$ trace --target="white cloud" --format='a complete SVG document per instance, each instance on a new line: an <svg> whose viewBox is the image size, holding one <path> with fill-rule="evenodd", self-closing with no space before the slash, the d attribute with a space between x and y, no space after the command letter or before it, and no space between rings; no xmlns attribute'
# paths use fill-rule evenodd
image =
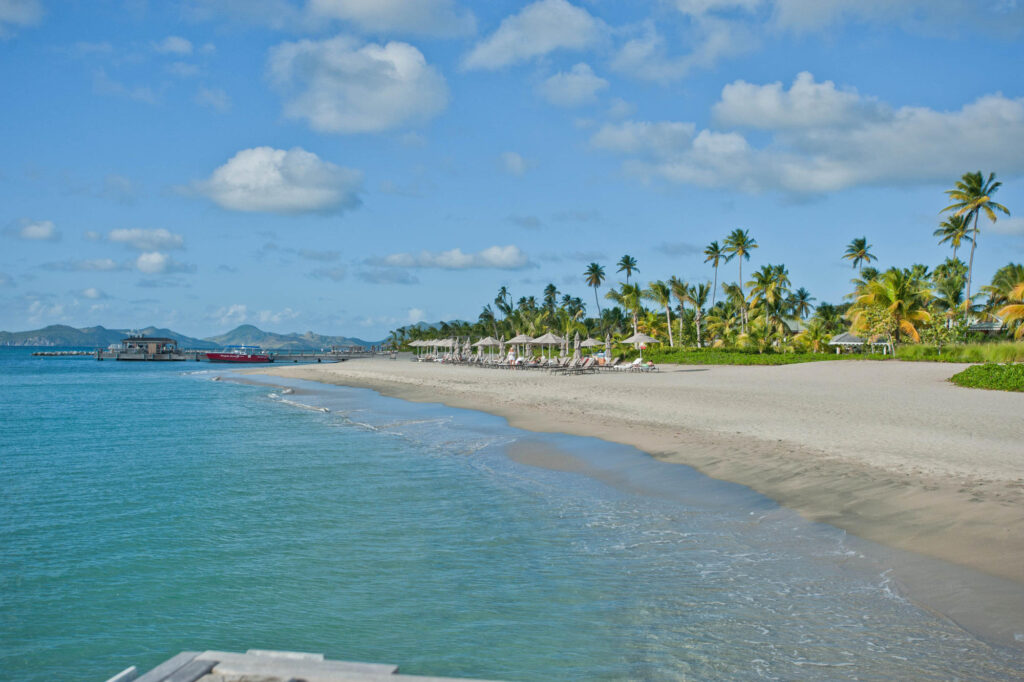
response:
<svg viewBox="0 0 1024 682"><path fill-rule="evenodd" d="M229 96L223 89L200 86L197 91L195 97L195 102L200 105L208 107L223 114L231 109L231 100Z"/></svg>
<svg viewBox="0 0 1024 682"><path fill-rule="evenodd" d="M815 83L809 74L802 74L788 92L776 84L754 86L740 81L726 86L715 110L717 119L767 131L768 141L754 146L739 131L697 130L692 123L627 121L617 125L606 125L591 138L592 146L626 155L625 169L640 176L711 187L731 187L750 192L777 190L799 194L827 193L851 187L947 181L960 176L965 168L992 168L1005 175L1024 173L1024 158L1017 151L1024 147L1024 98L1011 99L998 94L984 96L954 111L939 111L922 107L892 107L849 91L841 91L830 83Z"/></svg>
<svg viewBox="0 0 1024 682"><path fill-rule="evenodd" d="M420 322L425 321L426 317L425 311L421 309L413 307L407 311L406 320L407 324L416 324Z"/></svg>
<svg viewBox="0 0 1024 682"><path fill-rule="evenodd" d="M816 83L811 72L800 72L787 92L780 81L760 86L739 80L724 87L719 102L714 105L713 111L716 121L725 125L773 130L850 126L891 117L891 110L873 98L862 97L853 89L839 90L832 81Z"/></svg>
<svg viewBox="0 0 1024 682"><path fill-rule="evenodd" d="M539 91L548 101L557 106L568 107L574 107L595 102L599 91L606 89L609 85L608 81L596 75L587 63L578 63L568 72L560 72L546 79L539 87Z"/></svg>
<svg viewBox="0 0 1024 682"><path fill-rule="evenodd" d="M336 19L351 23L365 31L377 33L402 33L446 37L471 34L475 31L476 22L472 13L459 7L451 0L339 0L310 0L307 11L316 19Z"/></svg>
<svg viewBox="0 0 1024 682"><path fill-rule="evenodd" d="M151 251L140 254L135 262L135 267L142 273L151 275L156 274L165 274L187 272L192 272L195 270L194 266L187 265L176 261L166 254L156 251Z"/></svg>
<svg viewBox="0 0 1024 682"><path fill-rule="evenodd" d="M166 66L165 69L169 74L179 78L190 78L200 74L200 69L197 65L180 61L176 61Z"/></svg>
<svg viewBox="0 0 1024 682"><path fill-rule="evenodd" d="M44 220L42 221L22 221L20 228L9 230L7 232L24 240L37 241L59 241L60 235L52 221Z"/></svg>
<svg viewBox="0 0 1024 682"><path fill-rule="evenodd" d="M152 43L152 46L155 51L162 54L183 55L190 55L193 51L193 44L188 40L179 36L169 36L161 41Z"/></svg>
<svg viewBox="0 0 1024 682"><path fill-rule="evenodd" d="M155 104L158 100L158 95L150 88L146 86L131 87L113 79L102 69L97 69L93 75L93 90L98 94L122 97L149 104Z"/></svg>
<svg viewBox="0 0 1024 682"><path fill-rule="evenodd" d="M613 98L608 108L607 114L609 118L616 120L624 119L633 115L636 110L636 106L620 98Z"/></svg>
<svg viewBox="0 0 1024 682"><path fill-rule="evenodd" d="M137 228L131 229L117 229L111 230L107 237L109 241L116 243L123 244L142 251L154 251L176 249L183 248L184 240L182 235L176 234L162 228L149 230Z"/></svg>
<svg viewBox="0 0 1024 682"><path fill-rule="evenodd" d="M493 246L475 253L464 253L460 248L439 252L422 251L417 253L398 253L378 258L369 259L368 264L376 266L414 268L431 268L455 270L483 268L512 270L526 268L532 265L524 252L515 245Z"/></svg>
<svg viewBox="0 0 1024 682"><path fill-rule="evenodd" d="M262 310L257 313L257 318L260 323L267 323L278 324L295 319L302 314L287 307L285 309L276 312L271 310Z"/></svg>
<svg viewBox="0 0 1024 682"><path fill-rule="evenodd" d="M10 27L26 27L38 24L42 19L44 13L42 3L38 0L0 0L0 39L9 37L14 33Z"/></svg>
<svg viewBox="0 0 1024 682"><path fill-rule="evenodd" d="M311 212L339 212L359 206L363 175L360 171L340 167L300 148L284 151L265 146L240 151L225 164L214 171L210 178L192 185L192 190L209 198L222 207L230 210L270 212L288 214Z"/></svg>
<svg viewBox="0 0 1024 682"><path fill-rule="evenodd" d="M1019 32L1024 25L1024 9L1014 0L901 0L897 3L890 0L774 0L773 21L780 28L797 32L809 32L845 23L864 22L890 25L895 24L914 29L959 29L965 27L974 27L1002 32Z"/></svg>
<svg viewBox="0 0 1024 682"><path fill-rule="evenodd" d="M462 62L465 69L496 69L542 56L559 49L581 50L598 43L607 30L604 23L590 15L587 11L564 0L540 0L527 6L517 14L505 18L495 32L477 44Z"/></svg>
<svg viewBox="0 0 1024 682"><path fill-rule="evenodd" d="M103 198L109 199L121 204L127 205L133 203L139 194L139 190L137 186L130 178L116 174L109 174L104 178L102 187L98 190L97 195Z"/></svg>
<svg viewBox="0 0 1024 682"><path fill-rule="evenodd" d="M78 271L103 272L108 272L127 269L126 264L121 264L109 258L101 259L74 260L46 263L41 266L44 270L69 272Z"/></svg>
<svg viewBox="0 0 1024 682"><path fill-rule="evenodd" d="M108 295L100 289L94 287L90 287L85 289L80 294L85 298L93 300L100 300L108 298Z"/></svg>
<svg viewBox="0 0 1024 682"><path fill-rule="evenodd" d="M665 41L653 22L646 23L643 34L624 43L613 58L611 65L614 70L639 79L666 82L684 78L696 69L709 69L722 59L746 53L755 48L758 42L756 37L747 26L739 22L723 20L712 17L695 18L689 29L690 36L685 42L694 46L691 52L681 55L669 55Z"/></svg>
<svg viewBox="0 0 1024 682"><path fill-rule="evenodd" d="M500 155L501 166L504 170L512 175L521 176L525 174L532 164L519 154L515 152L505 152Z"/></svg>
<svg viewBox="0 0 1024 682"><path fill-rule="evenodd" d="M403 42L373 43L360 45L350 38L341 36L323 41L305 40L283 43L269 50L268 73L272 84L285 96L284 112L287 117L307 120L312 128L318 132L347 133L377 132L428 120L445 109L448 102L448 89L445 80L416 47Z"/></svg>
<svg viewBox="0 0 1024 682"><path fill-rule="evenodd" d="M238 325L246 321L248 314L247 306L243 304L232 304L232 305L220 308L210 316L223 325Z"/></svg>
<svg viewBox="0 0 1024 682"><path fill-rule="evenodd" d="M764 4L764 0L674 0L673 4L681 13L692 16L702 16L709 13L736 10L752 11Z"/></svg>

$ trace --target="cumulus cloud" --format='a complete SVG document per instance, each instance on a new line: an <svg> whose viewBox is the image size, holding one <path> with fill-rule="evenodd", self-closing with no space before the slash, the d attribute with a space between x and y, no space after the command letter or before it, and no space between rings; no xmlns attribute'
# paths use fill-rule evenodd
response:
<svg viewBox="0 0 1024 682"><path fill-rule="evenodd" d="M138 271L149 275L194 272L195 266L178 262L172 258L167 254L156 251L151 251L140 254L135 261L135 266Z"/></svg>
<svg viewBox="0 0 1024 682"><path fill-rule="evenodd" d="M5 230L7 234L24 240L35 241L58 241L61 236L54 223L48 220L37 221L21 220L18 227L12 227Z"/></svg>
<svg viewBox="0 0 1024 682"><path fill-rule="evenodd" d="M526 254L515 245L493 246L475 253L466 253L458 248L440 252L422 251L415 253L397 253L381 257L368 259L367 264L382 267L419 268L432 268L450 270L477 269L500 269L515 270L527 268L532 266Z"/></svg>
<svg viewBox="0 0 1024 682"><path fill-rule="evenodd" d="M470 34L475 31L476 21L472 13L459 7L451 0L353 0L309 0L308 13L318 19L335 19L350 23L365 31L376 33L399 33L447 37Z"/></svg>
<svg viewBox="0 0 1024 682"><path fill-rule="evenodd" d="M758 43L756 35L743 23L710 17L695 19L688 30L689 36L685 42L694 46L689 53L678 55L670 54L666 42L652 21L645 24L643 34L627 41L619 48L611 63L613 70L633 77L645 80L667 82L687 77L696 69L709 69L723 59L739 55L754 49Z"/></svg>
<svg viewBox="0 0 1024 682"><path fill-rule="evenodd" d="M190 190L207 197L225 209L239 211L253 211L289 214L316 212L327 213L348 210L360 206L363 175L360 171L341 167L320 159L317 155L297 147L287 151L266 147L241 150L225 164L216 169L207 180L193 183Z"/></svg>
<svg viewBox="0 0 1024 682"><path fill-rule="evenodd" d="M100 300L108 298L108 295L100 289L94 287L90 287L81 291L81 295L85 298L93 300Z"/></svg>
<svg viewBox="0 0 1024 682"><path fill-rule="evenodd" d="M27 27L36 25L41 21L44 13L42 3L38 0L0 0L0 40L12 36L14 31L11 27Z"/></svg>
<svg viewBox="0 0 1024 682"><path fill-rule="evenodd" d="M406 270L393 268L374 268L358 272L359 279L372 284L385 284L414 285L420 282L418 277Z"/></svg>
<svg viewBox="0 0 1024 682"><path fill-rule="evenodd" d="M248 310L246 305L242 304L233 304L231 305L222 307L213 312L210 317L223 325L238 325L244 323L248 317Z"/></svg>
<svg viewBox="0 0 1024 682"><path fill-rule="evenodd" d="M518 176L524 175L531 165L526 159L516 152L505 152L500 155L500 160L502 168L510 174Z"/></svg>
<svg viewBox="0 0 1024 682"><path fill-rule="evenodd" d="M566 107L572 107L594 103L597 99L597 93L609 87L608 81L596 75L587 63L578 63L568 72L560 72L544 80L539 87L539 91L548 101L557 106Z"/></svg>
<svg viewBox="0 0 1024 682"><path fill-rule="evenodd" d="M758 86L740 81L724 87L722 98L715 107L716 120L742 128L766 132L768 141L753 145L739 130L697 130L693 123L628 121L604 126L591 139L592 146L626 155L625 169L640 176L711 187L732 187L749 192L777 190L798 194L826 193L856 186L922 183L959 177L965 167L998 168L1001 174L1024 173L1024 158L1016 151L1024 147L1024 98L1008 98L1000 94L986 95L951 112L921 107L893 107L826 82L817 84L809 74L801 74L788 91L776 83Z"/></svg>
<svg viewBox="0 0 1024 682"><path fill-rule="evenodd" d="M493 70L542 56L559 49L582 50L599 42L607 30L605 24L591 15L587 11L564 0L540 0L527 6L517 14L505 18L495 32L475 45L463 61L464 68Z"/></svg>
<svg viewBox="0 0 1024 682"><path fill-rule="evenodd" d="M131 229L112 229L106 238L111 242L121 244L143 251L153 251L177 249L184 248L184 239L182 235L176 234L162 228L149 230L137 228Z"/></svg>
<svg viewBox="0 0 1024 682"><path fill-rule="evenodd" d="M271 83L285 97L284 112L287 117L307 120L311 128L319 132L340 133L377 132L428 120L445 109L448 101L448 89L445 80L416 47L402 42L360 44L348 37L341 36L322 41L306 40L282 43L269 51L268 72Z"/></svg>
<svg viewBox="0 0 1024 682"><path fill-rule="evenodd" d="M301 315L301 313L290 308L291 307L287 307L280 311L264 310L259 311L256 316L259 323L268 323L277 324L295 319Z"/></svg>
<svg viewBox="0 0 1024 682"><path fill-rule="evenodd" d="M161 41L152 43L153 50L161 54L184 55L190 55L193 51L193 44L188 40L179 36L169 36Z"/></svg>

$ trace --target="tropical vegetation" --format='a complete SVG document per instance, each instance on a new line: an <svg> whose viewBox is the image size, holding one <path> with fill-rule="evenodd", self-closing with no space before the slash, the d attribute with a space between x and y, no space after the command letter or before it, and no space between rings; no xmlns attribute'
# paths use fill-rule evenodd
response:
<svg viewBox="0 0 1024 682"><path fill-rule="evenodd" d="M485 305L475 321L453 321L405 326L392 332L390 341L398 347L422 338L490 336L507 339L523 334L535 337L551 332L566 339L591 337L612 343L617 353L632 354L640 349L617 343L640 332L659 340L644 356L657 361L771 363L837 357L829 341L844 331L868 341L875 350L886 349L905 359L941 359L978 356L974 362L992 359L972 349L1000 340L1010 347L1009 337L1024 338L1024 266L1012 262L999 269L988 284L972 295L971 283L981 214L993 221L1010 210L992 199L1000 186L991 172L986 178L980 171L964 174L946 194L951 198L933 235L952 249L952 256L932 267L922 264L876 268L878 259L867 236L853 238L838 256L850 262L856 274L842 303L820 301L804 286L794 286L790 272L784 263L762 263L744 278L744 262L750 262L760 245L749 229L735 228L702 249L708 277L688 279L675 275L642 283L637 278L641 270L635 257L625 254L614 264L623 281L613 284L606 281L606 265L592 261L581 274L580 283L593 290L593 307L590 311L582 298L548 283L539 297L529 294L515 298L507 287L501 287L492 302ZM720 266L737 260L736 281L720 281ZM750 360L753 356L788 355L788 360ZM969 244L971 253L966 264L957 253ZM1001 362L1024 359L1013 351Z"/></svg>

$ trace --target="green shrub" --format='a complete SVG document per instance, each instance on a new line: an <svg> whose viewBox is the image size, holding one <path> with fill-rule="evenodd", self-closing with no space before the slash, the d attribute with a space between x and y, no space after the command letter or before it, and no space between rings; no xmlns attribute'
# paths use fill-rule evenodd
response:
<svg viewBox="0 0 1024 682"><path fill-rule="evenodd" d="M1024 362L1024 342L990 342L943 346L940 353L936 346L925 344L908 344L897 347L896 354L897 359L908 361L922 361L972 363L979 363L990 362L995 363Z"/></svg>
<svg viewBox="0 0 1024 682"><path fill-rule="evenodd" d="M1024 364L1002 364L989 363L982 365L975 365L951 377L950 381L957 385L966 387L1010 391L1024 391Z"/></svg>
<svg viewBox="0 0 1024 682"><path fill-rule="evenodd" d="M782 365L820 361L878 359L888 359L887 356L876 354L844 354L838 355L834 353L781 353L773 352L759 353L755 350L681 349L664 348L646 350L643 354L644 359L657 363L709 365ZM623 353L625 359L630 359L637 354L630 350Z"/></svg>

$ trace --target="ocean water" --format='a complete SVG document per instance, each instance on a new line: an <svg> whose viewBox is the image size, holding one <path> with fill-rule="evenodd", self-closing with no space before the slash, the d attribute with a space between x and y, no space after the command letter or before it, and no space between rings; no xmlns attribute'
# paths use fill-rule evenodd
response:
<svg viewBox="0 0 1024 682"><path fill-rule="evenodd" d="M263 386L211 365L97 362L88 358L32 358L25 349L0 349L0 678L15 680L102 680L133 663L145 669L184 649L270 648L320 652L333 658L396 663L407 673L519 680L840 679L1017 679L1024 668L1022 649L982 638L896 590L890 570L836 528L811 523L744 488L710 480L684 467L660 464L635 450L590 439L524 433L487 414L385 398L368 391L265 378Z"/></svg>

